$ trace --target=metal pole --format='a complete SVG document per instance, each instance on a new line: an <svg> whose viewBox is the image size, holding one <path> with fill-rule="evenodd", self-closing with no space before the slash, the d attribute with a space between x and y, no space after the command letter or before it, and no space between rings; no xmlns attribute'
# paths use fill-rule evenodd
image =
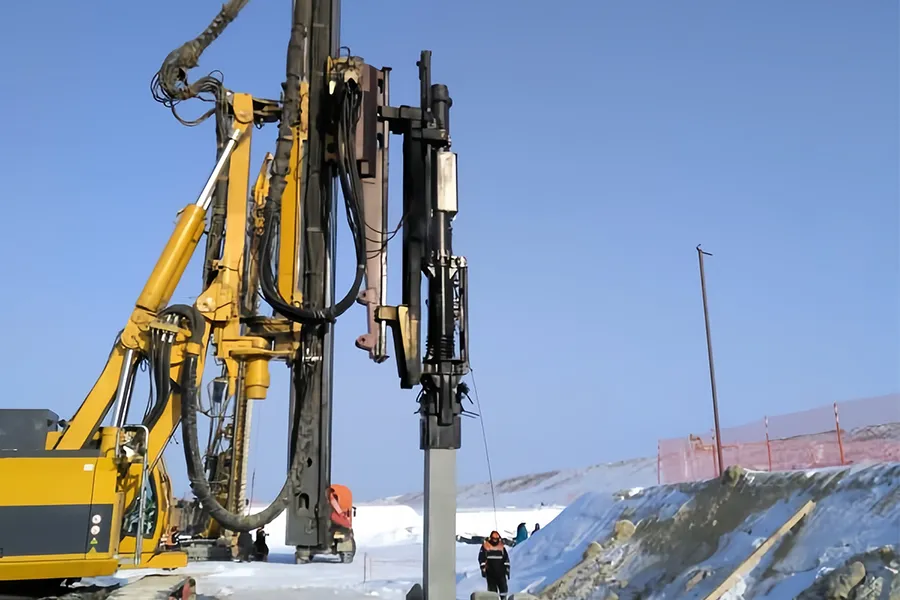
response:
<svg viewBox="0 0 900 600"><path fill-rule="evenodd" d="M322 94L327 88L327 78L322 68L330 56L335 56L338 45L336 26L340 24L334 11L339 9L340 0L305 0L294 3L293 24L304 32L301 64L314 66L301 71L300 79L309 83L307 158L312 166L302 182L305 200L297 205L301 240L297 247L294 263L295 299L319 308L330 305L334 297L336 226L334 211L335 189L330 171L319 169L319 161L324 160L324 133L317 124L327 101ZM297 500L287 513L285 543L295 547L295 560L305 563L314 555L328 552L332 545L331 526L328 491L331 481L334 328L331 323L314 328L295 358L291 400L291 419L296 411L305 411L301 435L310 435L313 439L307 464L298 482L293 483L291 493ZM289 58L298 48L290 45ZM289 269L289 265L279 265L279 270Z"/></svg>
<svg viewBox="0 0 900 600"><path fill-rule="evenodd" d="M212 195L217 181L221 173L224 169L230 157L237 145L238 141L242 134L242 131L238 129L233 129L230 134L227 142L195 204L204 210L208 210L212 200Z"/></svg>
<svg viewBox="0 0 900 600"><path fill-rule="evenodd" d="M709 366L714 418L716 443L719 475L723 472L724 467L718 408L716 382L709 319L708 302L706 288L704 265L704 256L712 256L712 254L702 250L699 244L696 248L698 255L700 273L702 297L704 314Z"/></svg>
<svg viewBox="0 0 900 600"><path fill-rule="evenodd" d="M129 382L132 376L136 352L134 349L127 348L124 355L115 395L112 425L114 427L120 428L124 426L127 420L130 404Z"/></svg>
<svg viewBox="0 0 900 600"><path fill-rule="evenodd" d="M426 600L454 600L456 587L456 453L455 449L435 449L425 449L425 466L424 549L424 564L423 583Z"/></svg>
<svg viewBox="0 0 900 600"><path fill-rule="evenodd" d="M659 486L661 482L661 447L659 441L658 444L658 449L657 472L657 482Z"/></svg>
<svg viewBox="0 0 900 600"><path fill-rule="evenodd" d="M149 428L143 425L133 426L145 435L138 443L137 450L141 457L141 474L140 485L137 492L137 500L138 520L136 525L135 540L135 553L133 563L135 565L141 565L143 541L143 531L145 520L146 488L149 475L148 466L148 458Z"/></svg>

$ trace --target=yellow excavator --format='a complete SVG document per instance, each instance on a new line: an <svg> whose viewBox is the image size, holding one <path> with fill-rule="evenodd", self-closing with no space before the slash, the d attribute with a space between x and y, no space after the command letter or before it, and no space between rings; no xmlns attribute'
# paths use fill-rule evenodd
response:
<svg viewBox="0 0 900 600"><path fill-rule="evenodd" d="M452 221L457 212L456 155L450 150L449 113L452 102L446 86L431 83L430 51L422 51L419 64L420 106L389 105L389 68L376 68L338 50L339 0L294 0L283 95L275 101L229 90L212 74L190 82L188 72L250 0L228 0L206 30L168 55L152 82L153 95L185 124L214 121L218 157L196 200L185 206L123 329L117 335L101 375L75 414L67 420L48 409L0 409L0 582L65 582L113 574L122 568L176 568L186 565L189 552L237 532L255 530L287 512L286 542L295 547L297 563L309 562L316 554L335 553L351 560L354 550L348 488L331 484L331 395L334 322L356 303L366 305L368 328L356 343L377 363L385 362L390 328L401 388L420 388L421 449L425 450L426 534L425 598L452 597L455 577L455 452L461 444L460 418L466 388L461 379L468 371L467 265L464 257L452 255ZM284 486L270 506L252 515L245 514L250 404L267 396L270 361L285 361L291 372L289 467ZM392 133L403 137L403 299L397 306L386 303L388 222L388 142ZM173 490L162 455L179 427L189 481L196 503L185 551L163 543L174 518ZM337 300L334 261L339 213L343 211L351 233L357 262L353 285ZM199 448L197 412L201 412L204 367L210 359L220 371L211 381L209 404L228 417L210 425L222 444ZM191 306L169 303L205 233L202 291ZM254 128L278 123L277 143L251 182L251 144ZM149 371L154 394L137 419L132 391L140 367ZM199 121L179 117L178 104L199 97L213 106ZM423 275L427 283L426 322L422 314ZM260 296L273 311L260 310ZM422 330L428 335L422 352Z"/></svg>

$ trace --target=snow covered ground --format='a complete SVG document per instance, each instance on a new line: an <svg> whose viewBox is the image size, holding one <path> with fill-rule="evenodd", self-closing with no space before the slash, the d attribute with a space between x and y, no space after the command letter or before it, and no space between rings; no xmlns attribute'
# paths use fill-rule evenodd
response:
<svg viewBox="0 0 900 600"><path fill-rule="evenodd" d="M293 550L284 544L284 514L267 527L271 563L204 563L192 564L182 571L196 576L200 597L240 600L264 596L273 600L317 598L345 599L366 597L403 598L410 587L422 578L422 527L421 494L410 494L359 505L354 523L358 547L357 561L347 565L322 560L308 565L293 565ZM526 523L530 532L537 522L544 528L559 515L568 503L587 491L611 492L637 485L653 485L656 481L656 460L652 458L518 477L495 482L497 513L488 508L494 503L488 483L461 487L457 520L457 535L485 535L495 529L512 538L519 523ZM457 544L457 570L461 577L477 566L478 545ZM98 581L105 584L141 577L149 571L124 571L118 577Z"/></svg>
<svg viewBox="0 0 900 600"><path fill-rule="evenodd" d="M510 551L513 573L510 590L543 593L546 600L604 598L612 589L622 598L703 598L809 498L818 503L807 519L730 592L729 600L792 598L811 587L817 579L853 558L887 545L900 546L900 463L793 473L748 473L733 485L716 481L652 487L622 485L649 479L641 461L631 461L630 468L604 469L624 476L599 482L592 479L600 469L553 473L503 488L498 513L465 505L490 505L490 492L474 486L461 490L466 499L457 516L457 533L483 535L496 528L510 535L520 522L542 524L541 531ZM200 563L183 570L197 577L199 597L238 600L264 597L274 600L307 599L402 598L422 574L422 520L411 494L409 507L396 498L359 507L355 523L359 546L357 560L349 565L323 561L308 565L293 565L291 549L283 544L283 517L269 526L272 563ZM478 546L458 544L457 548L458 598L468 598L472 591L485 589L476 564ZM625 518L636 526L631 536L618 543L609 542L617 523ZM568 506L539 506L577 495ZM585 549L591 546L597 553L582 563ZM594 484L602 491L580 494Z"/></svg>
<svg viewBox="0 0 900 600"><path fill-rule="evenodd" d="M270 533L270 563L195 563L180 571L196 577L198 594L203 598L246 600L262 597L273 600L303 600L309 598L334 598L338 600L363 597L402 598L413 584L422 580L422 518L414 509L404 506L359 506L355 523L359 551L353 564L346 565L335 562L326 557L308 565L293 565L293 549L284 544L284 515L278 518L266 528ZM520 522L527 522L530 530L536 522L546 527L562 510L562 506L531 509L497 511L496 518L492 511L460 511L457 516L457 532L462 535L487 535L493 528L512 535ZM478 545L457 544L457 572L464 572L477 565ZM138 578L153 571L125 571L117 579L104 579L98 583L111 584L126 579Z"/></svg>

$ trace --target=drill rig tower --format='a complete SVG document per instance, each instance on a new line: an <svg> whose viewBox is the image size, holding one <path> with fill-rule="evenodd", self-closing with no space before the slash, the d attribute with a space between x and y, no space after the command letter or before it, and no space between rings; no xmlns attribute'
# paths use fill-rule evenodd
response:
<svg viewBox="0 0 900 600"><path fill-rule="evenodd" d="M464 257L453 255L451 223L457 212L457 160L450 148L450 110L452 102L447 86L431 82L431 52L423 51L418 62L420 89L419 106L390 106L390 68L377 69L354 57L339 57L340 0L294 0L294 31L308 32L302 44L292 38L291 49L306 48L303 64L318 66L299 76L309 87L309 124L323 123L329 89L348 81L359 87L361 98L356 136L352 141L367 233L365 240L365 286L357 300L367 306L369 330L356 341L379 364L387 359L387 331L390 327L401 388L410 389L420 385L420 448L425 451L424 478L425 502L424 596L430 600L455 598L456 450L461 446L461 379L468 371L467 265ZM305 548L321 542L328 511L313 511L310 497L324 507L323 491L329 487L331 436L333 326L329 323L318 329L299 360L313 359L305 382L294 378L292 405L295 409L305 389L307 399L303 406L316 415L317 457L293 490L288 511L288 543L298 546L298 558L303 560ZM296 275L303 300L314 306L330 306L334 297L335 200L330 177L313 178L320 171L314 167L303 188L309 195L300 206L307 248L303 279ZM403 172L402 300L398 305L389 305L386 298L388 222L388 153L391 134L402 136ZM311 165L327 161L328 132L310 125L307 144ZM427 283L426 352L421 349L423 274ZM354 181L342 181L342 188L352 188ZM289 49L288 82L291 78L291 53Z"/></svg>
<svg viewBox="0 0 900 600"><path fill-rule="evenodd" d="M456 450L461 446L462 378L468 371L467 264L453 253L451 224L457 212L457 163L450 136L451 98L447 86L432 83L431 53L423 50L418 62L420 90L417 106L390 105L390 69L374 67L339 49L340 0L294 0L282 98L271 100L229 90L213 73L189 82L188 72L199 64L202 53L248 5L250 0L228 0L204 32L168 54L151 85L154 95L186 125L196 125L214 115L218 159L198 198L185 206L95 384L71 419L61 420L53 411L0 411L0 430L18 434L0 436L0 481L29 480L29 484L0 492L0 520L11 531L52 528L54 536L7 535L0 557L0 581L66 581L114 574L121 567L175 569L187 563L184 552L160 548L172 515L172 491L162 454L180 425L189 482L208 524L205 534L253 531L287 511L287 542L295 547L298 563L329 550L347 551L348 537L338 537L343 509L330 479L334 322L357 303L366 306L368 328L356 341L377 364L387 360L389 329L401 389L419 389L420 447L424 451L425 519L424 588L416 586L410 597L443 600L455 599ZM285 361L291 369L290 456L285 485L271 506L251 515L243 515L250 402L266 398L271 360ZM394 305L387 299L388 155L391 135L402 138L402 298ZM212 402L235 401L230 448L204 456L199 447L198 428L204 366L214 360L222 371L212 382ZM355 281L341 296L335 292L335 259L339 212L345 212L356 255ZM191 305L169 304L204 233L207 237L201 294ZM251 139L255 128L278 122L278 136L273 154L267 156L255 185L250 184ZM153 386L145 415L135 424L128 424L135 373L146 362ZM179 118L175 104L202 96L215 106L194 122ZM257 294L273 309L269 316L259 313Z"/></svg>

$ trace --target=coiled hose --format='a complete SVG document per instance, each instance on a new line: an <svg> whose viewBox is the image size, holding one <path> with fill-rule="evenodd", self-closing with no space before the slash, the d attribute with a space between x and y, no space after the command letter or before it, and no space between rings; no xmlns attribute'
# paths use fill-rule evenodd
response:
<svg viewBox="0 0 900 600"><path fill-rule="evenodd" d="M198 374L199 355L187 349L182 369L181 386L181 421L183 448L189 481L192 492L212 518L228 530L241 532L254 530L270 523L285 510L289 502L292 476L301 472L303 465L302 457L308 455L312 438L298 439L291 460L289 474L281 490L271 504L259 513L244 516L230 512L218 502L213 493L204 471L197 426L200 390ZM191 342L201 341L205 330L204 318L194 306L176 305L167 308L165 312L181 316L188 321L191 333Z"/></svg>

